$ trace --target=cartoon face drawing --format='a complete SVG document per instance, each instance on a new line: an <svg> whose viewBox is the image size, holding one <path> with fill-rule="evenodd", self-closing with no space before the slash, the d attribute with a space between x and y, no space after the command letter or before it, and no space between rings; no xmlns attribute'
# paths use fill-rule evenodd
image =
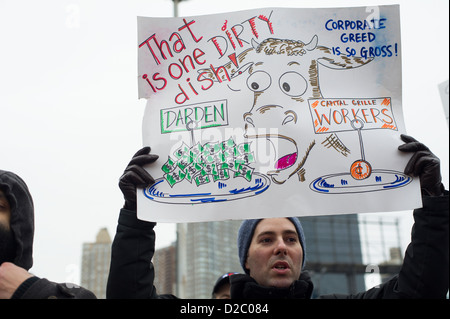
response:
<svg viewBox="0 0 450 319"><path fill-rule="evenodd" d="M318 37L314 36L308 43L292 40L269 38L259 43L252 41L252 48L245 51L238 56L240 68L230 62L207 75L211 78L215 78L220 82L229 79L231 88L233 79L247 73L246 89L252 91L254 96L253 103L248 111L243 114L243 119L245 127L245 137L252 139L265 139L272 147L272 166L267 172L274 183L281 184L293 176L297 175L300 181L305 181L305 171L303 167L315 143L313 131L311 126L311 134L305 134L304 125L312 125L309 118L308 99L318 99L323 98L319 84L319 64L329 68L345 70L359 67L371 61L371 58L339 56L334 55L328 47L318 46Z"/></svg>

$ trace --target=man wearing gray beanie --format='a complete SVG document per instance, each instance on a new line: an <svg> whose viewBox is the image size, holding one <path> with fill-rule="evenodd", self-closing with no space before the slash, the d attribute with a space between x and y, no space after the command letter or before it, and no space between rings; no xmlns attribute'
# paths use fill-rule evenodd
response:
<svg viewBox="0 0 450 319"><path fill-rule="evenodd" d="M247 257L248 250L256 227L260 221L264 219L250 219L248 220L244 220L241 225L238 232L238 239L237 239L239 259L242 267L248 275L248 269L246 269L245 264ZM305 239L303 229L301 224L298 218L288 217L287 219L292 222L295 227L303 252L302 269L305 264L305 257L306 253L305 248Z"/></svg>
<svg viewBox="0 0 450 319"><path fill-rule="evenodd" d="M290 217L286 218L252 219L243 221L239 229L237 242L240 263L246 274L232 276L231 280L231 293L234 298L310 298L313 290L313 285L307 272L302 272L305 262L306 249L304 233L299 218Z"/></svg>

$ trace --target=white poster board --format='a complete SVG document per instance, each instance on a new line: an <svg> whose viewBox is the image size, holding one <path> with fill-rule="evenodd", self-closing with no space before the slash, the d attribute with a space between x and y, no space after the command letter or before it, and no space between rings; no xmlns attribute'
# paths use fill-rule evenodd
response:
<svg viewBox="0 0 450 319"><path fill-rule="evenodd" d="M139 97L148 99L143 121L143 144L150 146L159 159L147 168L156 181L152 186L138 190L138 215L140 219L162 222L189 222L283 216L298 216L407 210L421 206L419 181L402 173L410 156L402 153L396 149L402 142L399 135L405 131L402 111L401 50L399 6L311 9L267 8L221 14L175 18L154 18L138 17L138 71Z"/></svg>

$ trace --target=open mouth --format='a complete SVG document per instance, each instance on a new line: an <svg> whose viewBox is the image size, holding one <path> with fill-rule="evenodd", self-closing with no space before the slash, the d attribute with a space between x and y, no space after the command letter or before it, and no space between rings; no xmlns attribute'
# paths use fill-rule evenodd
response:
<svg viewBox="0 0 450 319"><path fill-rule="evenodd" d="M284 273L290 269L289 265L288 263L284 261L280 261L275 263L272 268L273 270L279 273Z"/></svg>
<svg viewBox="0 0 450 319"><path fill-rule="evenodd" d="M296 162L298 155L297 153L293 153L284 156L278 159L275 164L275 169L279 170L283 170L291 166Z"/></svg>
<svg viewBox="0 0 450 319"><path fill-rule="evenodd" d="M287 269L289 268L284 265L278 265L273 268L277 269L281 269L282 270Z"/></svg>
<svg viewBox="0 0 450 319"><path fill-rule="evenodd" d="M275 170L284 170L294 165L298 158L298 154L297 149L295 143L291 139L287 139L282 137L273 142L277 143L275 147L276 154L274 166Z"/></svg>

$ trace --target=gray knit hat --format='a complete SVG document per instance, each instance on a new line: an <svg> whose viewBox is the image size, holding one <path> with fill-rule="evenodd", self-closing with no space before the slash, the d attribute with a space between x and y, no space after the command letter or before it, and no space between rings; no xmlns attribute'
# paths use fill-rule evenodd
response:
<svg viewBox="0 0 450 319"><path fill-rule="evenodd" d="M249 270L245 268L245 263L247 258L248 250L250 246L256 226L262 219L250 219L248 220L244 220L241 225L238 232L238 241L237 239L239 257L240 263L245 272L249 275ZM298 218L292 217L287 217L294 225L298 234L301 246L303 250L303 255L302 268L304 267L306 258L306 250L305 239L303 229L300 222Z"/></svg>

